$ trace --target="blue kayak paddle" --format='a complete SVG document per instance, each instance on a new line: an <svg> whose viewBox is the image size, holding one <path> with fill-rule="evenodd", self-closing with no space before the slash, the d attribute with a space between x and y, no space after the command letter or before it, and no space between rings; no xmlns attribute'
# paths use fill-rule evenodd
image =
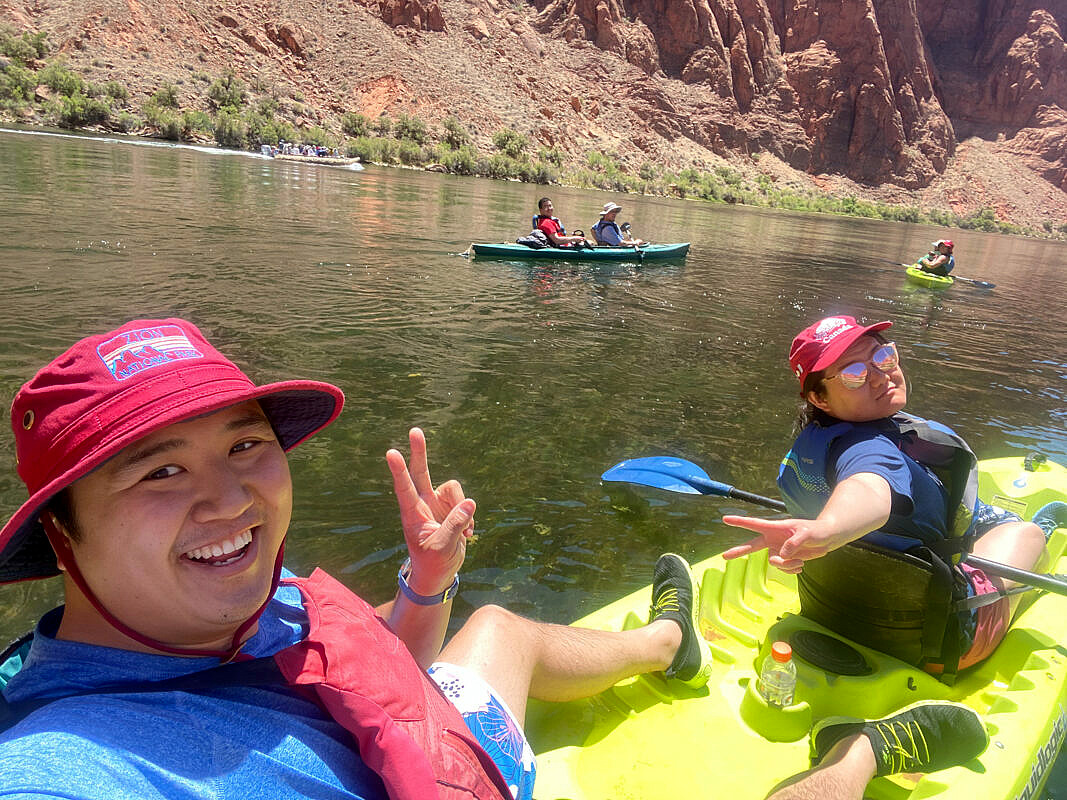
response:
<svg viewBox="0 0 1067 800"><path fill-rule="evenodd" d="M627 482L682 493L724 496L753 503L777 510L785 510L785 504L778 500L737 489L730 485L712 480L702 468L691 462L675 457L641 457L620 462L603 473L601 480Z"/></svg>

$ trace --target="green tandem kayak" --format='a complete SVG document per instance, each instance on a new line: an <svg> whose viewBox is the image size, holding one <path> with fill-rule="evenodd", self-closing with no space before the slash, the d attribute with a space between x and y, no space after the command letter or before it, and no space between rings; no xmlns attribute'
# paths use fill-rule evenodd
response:
<svg viewBox="0 0 1067 800"><path fill-rule="evenodd" d="M907 267L905 271L907 276L907 280L931 288L946 288L953 285L954 279L950 276L941 276L925 271L916 264Z"/></svg>
<svg viewBox="0 0 1067 800"><path fill-rule="evenodd" d="M575 249L551 247L535 249L516 243L505 243L495 244L473 243L470 247L476 256L497 258L520 259L543 259L577 261L643 261L653 259L662 259L685 258L691 243L651 244L638 247L598 247L590 249Z"/></svg>
<svg viewBox="0 0 1067 800"><path fill-rule="evenodd" d="M869 675L844 675L816 666L800 657L796 637L830 632L800 615L795 577L769 567L765 552L729 562L715 556L693 566L701 582L701 628L714 653L713 673L706 688L694 691L657 673L629 679L592 698L560 704L531 702L526 725L539 763L534 795L537 800L656 800L689 796L760 800L781 780L809 768L807 735L813 722L830 715L881 718L922 699L964 702L981 714L992 740L984 754L965 765L927 775L910 774L875 779L865 795L876 800L975 798L1014 800L1038 797L1067 732L1067 597L1028 591L1005 638L992 657L961 674L953 687L889 656L850 642L870 668ZM980 462L980 494L984 499L1028 518L1046 502L1067 498L1067 468L1046 461L1027 472L1021 458L1001 458ZM769 708L756 690L756 670L776 640L793 641L798 674L795 705L786 709ZM652 591L648 586L574 623L580 627L623 629L644 625ZM1047 572L1067 572L1067 528L1052 535Z"/></svg>

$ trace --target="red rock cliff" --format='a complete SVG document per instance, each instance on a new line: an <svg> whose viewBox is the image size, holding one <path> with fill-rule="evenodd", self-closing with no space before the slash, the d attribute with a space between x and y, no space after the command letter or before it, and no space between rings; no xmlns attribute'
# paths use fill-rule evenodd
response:
<svg viewBox="0 0 1067 800"><path fill-rule="evenodd" d="M491 0L247 0L220 7L205 0L0 0L0 20L21 29L44 30L63 55L96 81L122 80L139 100L166 81L177 82L187 97L195 91L189 76L232 68L253 85L292 101L299 122L333 125L342 111L414 113L432 121L456 114L482 142L506 124L576 160L597 148L634 167L646 159L677 167L702 162L710 151L724 157L764 152L811 174L841 174L865 185L927 186L943 169L963 136L979 136L1027 159L1031 169L1062 190L1067 188L1067 0L532 0L532 6Z"/></svg>

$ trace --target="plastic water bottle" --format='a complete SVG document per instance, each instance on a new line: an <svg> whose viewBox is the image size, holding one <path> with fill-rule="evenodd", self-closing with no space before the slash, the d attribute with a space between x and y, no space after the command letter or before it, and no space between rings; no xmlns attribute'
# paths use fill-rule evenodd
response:
<svg viewBox="0 0 1067 800"><path fill-rule="evenodd" d="M770 706L783 707L793 704L796 681L796 667L792 659L791 647L787 642L779 641L774 643L770 654L765 659L762 665L759 682L760 692Z"/></svg>

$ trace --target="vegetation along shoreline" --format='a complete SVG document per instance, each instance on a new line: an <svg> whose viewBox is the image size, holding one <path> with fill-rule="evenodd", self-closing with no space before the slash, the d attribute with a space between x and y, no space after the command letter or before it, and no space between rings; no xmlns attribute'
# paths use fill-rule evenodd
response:
<svg viewBox="0 0 1067 800"><path fill-rule="evenodd" d="M767 208L833 214L1045 238L1067 239L1067 225L1046 221L1040 230L999 219L988 205L964 216L949 210L889 203L777 185L770 175L723 165L705 171L694 167L671 171L646 161L633 171L611 155L591 149L581 164L569 164L558 148L541 146L513 128L503 127L492 134L492 151L481 148L459 119L450 115L436 127L409 113L371 119L354 111L343 112L332 127L293 124L304 115L299 99L285 104L266 85L249 85L229 69L217 77L197 71L183 87L164 82L137 109L126 86L116 81L93 83L52 55L46 34L0 29L0 119L23 125L123 134L255 151L283 140L322 146L370 164L419 168L464 175L637 194L694 199Z"/></svg>

